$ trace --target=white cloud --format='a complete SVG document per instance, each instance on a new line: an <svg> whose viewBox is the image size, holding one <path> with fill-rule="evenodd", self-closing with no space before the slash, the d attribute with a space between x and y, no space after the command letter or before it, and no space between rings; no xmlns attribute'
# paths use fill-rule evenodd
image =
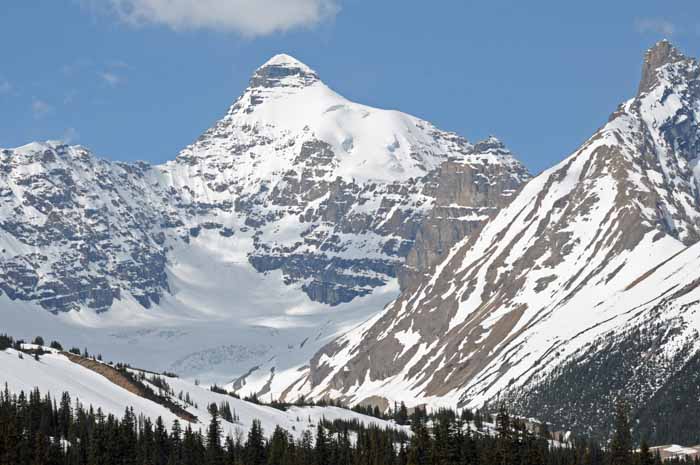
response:
<svg viewBox="0 0 700 465"><path fill-rule="evenodd" d="M677 30L675 25L669 21L661 18L637 18L635 21L635 28L640 33L653 33L658 35L669 36L673 35Z"/></svg>
<svg viewBox="0 0 700 465"><path fill-rule="evenodd" d="M43 117L50 113L54 108L46 102L40 99L35 98L32 102L31 108L33 113L34 117L38 119Z"/></svg>
<svg viewBox="0 0 700 465"><path fill-rule="evenodd" d="M108 71L106 71L98 73L100 77L104 82L113 87L115 87L116 86L122 82L122 78L116 74Z"/></svg>
<svg viewBox="0 0 700 465"><path fill-rule="evenodd" d="M224 31L232 31L249 37L266 35L295 28L314 26L326 19L332 18L339 10L336 0L86 0L94 6L97 3L108 6L121 20L133 24L151 23L164 25L174 29L210 29Z"/></svg>

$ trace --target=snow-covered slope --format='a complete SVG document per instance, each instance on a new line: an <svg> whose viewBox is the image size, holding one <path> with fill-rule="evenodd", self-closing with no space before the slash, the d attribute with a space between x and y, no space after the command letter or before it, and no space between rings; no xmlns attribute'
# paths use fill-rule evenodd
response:
<svg viewBox="0 0 700 465"><path fill-rule="evenodd" d="M513 202L488 223L478 236L467 237L454 247L432 276L405 292L382 313L327 346L314 357L309 373L303 373L289 391L290 398L301 393L319 397L328 395L356 402L376 396L419 404L474 405L506 392L522 392L545 379L566 361L592 347L602 349L601 340L628 336L653 324L666 335L637 356L660 370L664 360L675 359L672 369L668 363L654 385L637 370L620 389L623 394L639 393L632 401L639 406L679 372L700 347L698 336L700 291L697 271L700 265L700 173L697 166L700 153L700 67L696 61L683 56L667 42L661 42L647 53L639 95L620 106L608 123L571 156L527 183ZM545 400L561 411L566 407L550 396ZM613 395L601 386L592 396Z"/></svg>
<svg viewBox="0 0 700 465"><path fill-rule="evenodd" d="M441 175L441 168L450 161L463 166L463 177L475 193L456 202L456 207L477 210L472 223L480 223L508 200L529 175L507 150L496 151L478 144L474 146L454 134L440 131L429 123L400 112L377 109L350 102L327 87L309 67L286 55L277 55L255 72L247 89L231 107L226 115L173 161L156 169L179 194L177 205L186 212L193 227L228 228L236 233L250 231L254 241L248 260L259 271L281 270L288 283L298 283L312 300L335 305L369 293L391 280L411 249L422 222L439 203L436 186L446 188L451 180ZM470 221L454 219L456 225ZM488 195L477 195L479 187Z"/></svg>
<svg viewBox="0 0 700 465"><path fill-rule="evenodd" d="M111 357L158 370L167 369L223 384L248 374L236 383L239 388L264 394L277 385L284 386L323 344L374 314L399 294L398 275L407 284L431 268L457 239L474 231L510 200L529 175L495 137L473 145L457 135L440 131L429 123L401 112L376 109L350 102L328 88L310 68L287 55L277 55L255 72L249 86L218 122L172 161L163 165L113 163L101 160L86 149L48 141L0 151L0 314L3 329L28 339L38 334L97 350Z"/></svg>
<svg viewBox="0 0 700 465"><path fill-rule="evenodd" d="M141 414L154 420L160 415L169 427L176 418L183 424L187 421L180 418L163 405L137 395L100 374L72 361L64 355L56 352L42 355L39 361L28 355L19 358L18 352L12 349L0 351L0 384L3 388L6 382L11 393L28 392L38 387L42 393L49 393L59 400L63 392L68 392L74 402L78 401L85 407L101 408L105 414L112 414L121 419L127 407L132 407L137 416ZM271 435L276 426L280 426L296 437L300 437L305 430L313 431L317 423L324 419L331 421L337 419L356 420L367 425L373 424L384 428L407 429L394 423L359 414L345 409L334 407L291 407L285 411L237 399L227 395L213 392L206 388L177 378L163 377L174 394L169 396L197 419L191 425L194 430L205 430L212 418L207 407L213 403L217 404L228 403L235 418L234 422L221 421L224 436L248 433L254 419L260 421L266 435ZM156 392L167 393L150 383L151 374L146 373L145 381ZM182 391L183 398L189 398L190 404L178 400Z"/></svg>

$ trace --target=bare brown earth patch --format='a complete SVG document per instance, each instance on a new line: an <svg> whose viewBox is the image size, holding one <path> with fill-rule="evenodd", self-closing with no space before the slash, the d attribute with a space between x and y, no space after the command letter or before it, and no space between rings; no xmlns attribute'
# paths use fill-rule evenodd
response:
<svg viewBox="0 0 700 465"><path fill-rule="evenodd" d="M625 287L624 291L628 291L630 290L646 279L650 276L661 267L688 249L685 248L670 257L657 265L640 276L631 283L626 287Z"/></svg>
<svg viewBox="0 0 700 465"><path fill-rule="evenodd" d="M130 380L116 369L108 365L101 362L86 358L67 352L62 352L62 355L66 356L70 361L99 374L106 378L114 384L140 397L145 397L145 393L143 389L135 383Z"/></svg>
<svg viewBox="0 0 700 465"><path fill-rule="evenodd" d="M62 352L62 355L66 356L70 361L87 369L99 374L107 379L114 384L137 396L144 398L163 406L183 420L193 423L197 423L197 417L180 407L176 407L157 400L148 395L144 388L130 379L118 370L107 364L68 352Z"/></svg>

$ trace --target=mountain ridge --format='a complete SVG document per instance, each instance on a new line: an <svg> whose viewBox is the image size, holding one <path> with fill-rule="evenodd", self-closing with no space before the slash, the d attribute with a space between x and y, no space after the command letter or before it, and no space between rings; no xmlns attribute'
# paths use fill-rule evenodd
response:
<svg viewBox="0 0 700 465"><path fill-rule="evenodd" d="M326 346L314 356L308 373L301 375L286 394L340 398L352 403L380 397L402 400L414 404L475 406L509 392L519 392L524 400L531 373L546 374L599 338L637 326L642 315L656 314L675 335L667 343L670 357L687 337L692 342L690 355L700 346L695 336L698 289L692 270L696 268L699 218L698 133L699 71L697 61L683 56L664 41L647 52L642 75L642 93L620 106L607 123L567 159L527 182L513 201L484 226L480 234L459 241L430 276L406 291L379 316ZM654 391L629 401L637 406ZM564 405L547 398L553 409L564 410ZM593 398L610 400L603 392L594 391ZM659 293L667 302L658 308ZM596 403L585 408L609 408Z"/></svg>

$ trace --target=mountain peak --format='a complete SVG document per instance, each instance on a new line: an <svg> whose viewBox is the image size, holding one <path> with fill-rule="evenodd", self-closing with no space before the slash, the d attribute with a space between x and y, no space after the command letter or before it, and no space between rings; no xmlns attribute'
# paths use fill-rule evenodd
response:
<svg viewBox="0 0 700 465"><path fill-rule="evenodd" d="M642 76L639 87L638 93L641 94L649 91L657 83L657 71L662 67L668 64L679 62L687 58L680 52L667 40L663 39L657 43L645 53L644 61L642 69Z"/></svg>
<svg viewBox="0 0 700 465"><path fill-rule="evenodd" d="M308 66L299 60L292 56L284 53L280 53L273 56L259 68L271 66L283 67L302 68L310 69Z"/></svg>
<svg viewBox="0 0 700 465"><path fill-rule="evenodd" d="M474 148L475 152L483 153L491 151L501 151L506 150L505 144L495 136L489 135L487 138L474 144Z"/></svg>
<svg viewBox="0 0 700 465"><path fill-rule="evenodd" d="M251 79L250 84L251 87L303 87L317 82L319 78L315 71L302 62L291 56L286 54L277 54L257 69Z"/></svg>

